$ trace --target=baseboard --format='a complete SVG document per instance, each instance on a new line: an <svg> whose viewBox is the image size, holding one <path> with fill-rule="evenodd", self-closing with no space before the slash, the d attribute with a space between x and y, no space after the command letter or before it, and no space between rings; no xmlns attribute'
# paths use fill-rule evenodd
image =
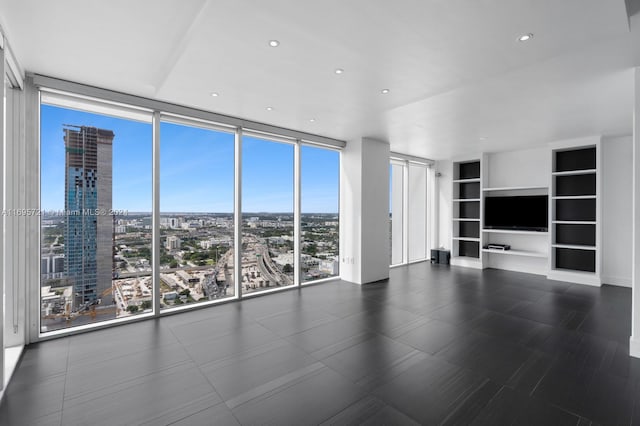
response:
<svg viewBox="0 0 640 426"><path fill-rule="evenodd" d="M618 286L631 288L632 286L632 280L631 278L614 276L602 276L601 280L603 284L606 284Z"/></svg>
<svg viewBox="0 0 640 426"><path fill-rule="evenodd" d="M629 355L633 357L640 358L640 341L638 338L634 338L634 336L630 336L630 351Z"/></svg>
<svg viewBox="0 0 640 426"><path fill-rule="evenodd" d="M575 283L599 287L601 286L602 282L599 276L591 273L580 272L576 272L560 270L553 270L548 273L547 278L551 280L570 282Z"/></svg>
<svg viewBox="0 0 640 426"><path fill-rule="evenodd" d="M484 269L482 261L478 259L463 257L452 257L450 260L450 264L453 266L459 266L478 269Z"/></svg>

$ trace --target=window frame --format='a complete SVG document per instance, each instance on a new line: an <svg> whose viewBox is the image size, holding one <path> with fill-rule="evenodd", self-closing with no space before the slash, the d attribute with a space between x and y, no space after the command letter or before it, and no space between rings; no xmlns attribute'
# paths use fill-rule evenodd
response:
<svg viewBox="0 0 640 426"><path fill-rule="evenodd" d="M42 333L40 321L40 262L41 226L39 222L34 237L39 243L31 247L29 255L36 260L31 265L30 269L37 272L37 279L32 280L28 292L28 313L30 317L28 335L29 342L41 341L153 318L157 318L190 310L207 308L211 306L288 290L339 279L339 276L305 282L300 279L300 259L301 237L300 228L301 206L301 159L300 152L302 144L339 151L339 161L342 162L342 150L346 145L345 141L259 123L151 99L139 97L40 75L29 75L25 82L27 91L27 117L31 127L27 133L27 142L35 154L34 173L26 177L36 189L37 206L40 207L41 198L40 185L40 111L42 94L62 96L82 102L95 102L100 106L128 109L134 113L140 111L151 112L152 138L152 245L153 308L151 313L145 313L125 318L118 318ZM241 265L242 211L242 140L244 135L280 142L286 141L294 146L294 252L297 259L294 275L294 285L261 292L251 293L243 296L239 288L241 268L234 268L235 295L229 298L161 310L159 300L160 209L159 200L160 192L160 124L163 121L234 133L235 169L234 208L234 262Z"/></svg>

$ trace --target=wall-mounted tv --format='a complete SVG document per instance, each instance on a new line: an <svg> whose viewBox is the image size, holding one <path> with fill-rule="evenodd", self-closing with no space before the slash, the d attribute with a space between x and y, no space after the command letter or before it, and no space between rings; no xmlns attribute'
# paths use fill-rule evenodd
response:
<svg viewBox="0 0 640 426"><path fill-rule="evenodd" d="M484 227L490 229L519 230L544 232L548 231L548 195L536 195L534 196L486 196L484 202Z"/></svg>

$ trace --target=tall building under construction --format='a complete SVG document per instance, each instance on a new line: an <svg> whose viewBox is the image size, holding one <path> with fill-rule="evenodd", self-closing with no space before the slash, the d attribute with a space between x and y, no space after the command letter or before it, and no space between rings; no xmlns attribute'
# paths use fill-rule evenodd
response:
<svg viewBox="0 0 640 426"><path fill-rule="evenodd" d="M113 231L113 219L110 213L112 206L112 144L114 136L114 131L83 126L65 126L64 131L66 173L65 174L65 269L74 292L73 309L77 310L85 304L94 302L112 286Z"/></svg>

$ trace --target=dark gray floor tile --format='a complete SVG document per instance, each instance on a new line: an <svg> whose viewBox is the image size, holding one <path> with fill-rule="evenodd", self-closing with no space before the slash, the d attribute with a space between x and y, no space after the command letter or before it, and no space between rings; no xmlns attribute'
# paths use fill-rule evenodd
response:
<svg viewBox="0 0 640 426"><path fill-rule="evenodd" d="M376 425L386 425L403 426L420 425L416 421L404 414L376 398L368 396L350 406L330 419L322 423L321 426L332 426L367 425L371 426Z"/></svg>
<svg viewBox="0 0 640 426"><path fill-rule="evenodd" d="M90 333L69 337L69 366L77 366L87 363L94 363L98 361L143 351L147 349L157 348L178 343L176 338L168 327L162 326L159 320L149 320L141 322L97 331Z"/></svg>
<svg viewBox="0 0 640 426"><path fill-rule="evenodd" d="M540 352L533 352L529 358L522 365L510 378L506 383L506 386L531 395L540 382L547 373L553 364L554 358Z"/></svg>
<svg viewBox="0 0 640 426"><path fill-rule="evenodd" d="M555 363L542 380L534 392L533 396L585 418L605 424L629 424L633 409L633 391L635 384L631 380L627 380L600 372L596 372L579 364L559 361Z"/></svg>
<svg viewBox="0 0 640 426"><path fill-rule="evenodd" d="M340 318L318 309L308 309L306 310L296 310L258 318L256 321L277 335L283 337L302 332L311 328L337 320Z"/></svg>
<svg viewBox="0 0 640 426"><path fill-rule="evenodd" d="M408 415L422 424L438 424L442 421L471 395L479 387L485 382L484 378L467 370L455 366L433 357L428 357L374 390L373 394L388 404Z"/></svg>
<svg viewBox="0 0 640 426"><path fill-rule="evenodd" d="M318 326L300 333L295 334L286 338L290 342L309 353L321 352L316 355L320 358L332 355L352 345L367 339L374 335L374 333L363 327L361 320L349 317L343 320L335 321Z"/></svg>
<svg viewBox="0 0 640 426"><path fill-rule="evenodd" d="M279 337L259 324L253 323L249 323L248 325L229 331L229 333L212 340L204 340L199 342L183 346L193 361L200 365L215 361L232 356L238 355L244 352L279 339Z"/></svg>
<svg viewBox="0 0 640 426"><path fill-rule="evenodd" d="M507 382L518 369L522 367L529 358L533 355L533 351L520 346L511 344L502 339L478 333L472 332L466 338L457 340L440 352L436 356L461 367L466 368L491 379L500 384Z"/></svg>
<svg viewBox="0 0 640 426"><path fill-rule="evenodd" d="M513 424L514 425L537 425L572 426L576 425L579 420L577 416L553 406L539 402L523 394L505 387L504 386L496 396L480 413L470 424L475 426L484 425L489 426Z"/></svg>
<svg viewBox="0 0 640 426"><path fill-rule="evenodd" d="M501 389L501 386L489 380L487 380L468 396L454 411L450 412L446 419L442 422L442 426L452 426L456 425L463 426L469 425L489 403Z"/></svg>
<svg viewBox="0 0 640 426"><path fill-rule="evenodd" d="M368 381L372 380L381 375L413 351L411 347L383 336L381 335L374 335L369 339L354 345L328 357L322 359L322 363L355 382L365 379Z"/></svg>
<svg viewBox="0 0 640 426"><path fill-rule="evenodd" d="M316 359L284 340L278 340L235 356L201 366L201 371L213 385L224 400L227 400L297 370L316 363Z"/></svg>
<svg viewBox="0 0 640 426"><path fill-rule="evenodd" d="M385 334L388 337L394 338L405 333L413 328L430 321L427 317L398 308L384 305L381 309L367 312L348 317L348 319L358 322L362 327L375 333Z"/></svg>
<svg viewBox="0 0 640 426"><path fill-rule="evenodd" d="M166 413L159 418L150 419L143 425L154 426L164 424L174 426L201 426L205 425L218 426L240 426L240 424L233 415L230 409L223 403L219 403L215 405L200 409L199 405L203 405L203 403L185 406L181 409Z"/></svg>
<svg viewBox="0 0 640 426"><path fill-rule="evenodd" d="M553 326L559 326L564 324L568 324L575 315L575 311L557 307L550 305L545 302L523 302L507 313L507 314Z"/></svg>
<svg viewBox="0 0 640 426"><path fill-rule="evenodd" d="M105 360L99 362L77 366L70 365L66 379L65 398L71 398L91 392L134 381L138 378L175 366L186 364L191 361L185 350L181 345L164 346L161 350L152 349Z"/></svg>
<svg viewBox="0 0 640 426"><path fill-rule="evenodd" d="M473 305L462 303L451 303L428 314L428 317L455 325L460 325L478 318L487 313L487 310Z"/></svg>
<svg viewBox="0 0 640 426"><path fill-rule="evenodd" d="M252 399L233 409L234 416L238 419L241 424L282 425L316 425L334 416L364 396L364 392L357 386L351 383L340 375L328 368L323 367L300 378L294 383L286 383L282 387Z"/></svg>
<svg viewBox="0 0 640 426"><path fill-rule="evenodd" d="M38 424L47 424L47 421L52 421L51 424L55 424L55 420L60 420L60 414L63 408L63 400L65 384L65 379L64 375L50 376L39 383L10 383L7 388L0 407L0 424L7 425Z"/></svg>
<svg viewBox="0 0 640 426"><path fill-rule="evenodd" d="M160 419L169 415L174 411L201 401L210 406L222 402L221 398L193 363L165 369L124 384L116 385L100 391L84 393L73 398L65 398L62 422L65 425L83 425L90 424L94 425L135 424L142 423L150 419Z"/></svg>
<svg viewBox="0 0 640 426"><path fill-rule="evenodd" d="M395 339L415 348L430 354L434 354L440 351L456 340L463 339L470 331L469 329L460 327L436 320L432 320L427 323L414 328Z"/></svg>
<svg viewBox="0 0 640 426"><path fill-rule="evenodd" d="M16 383L37 384L49 377L66 373L69 353L69 343L68 339L59 339L50 341L33 344L28 346L28 349L24 351L17 370L14 375L12 382Z"/></svg>
<svg viewBox="0 0 640 426"><path fill-rule="evenodd" d="M533 321L508 315L496 313L491 313L473 322L471 325L473 329L479 332L502 339L508 342L513 343L526 344L529 340L534 339L537 335L545 330L552 329L549 326Z"/></svg>

